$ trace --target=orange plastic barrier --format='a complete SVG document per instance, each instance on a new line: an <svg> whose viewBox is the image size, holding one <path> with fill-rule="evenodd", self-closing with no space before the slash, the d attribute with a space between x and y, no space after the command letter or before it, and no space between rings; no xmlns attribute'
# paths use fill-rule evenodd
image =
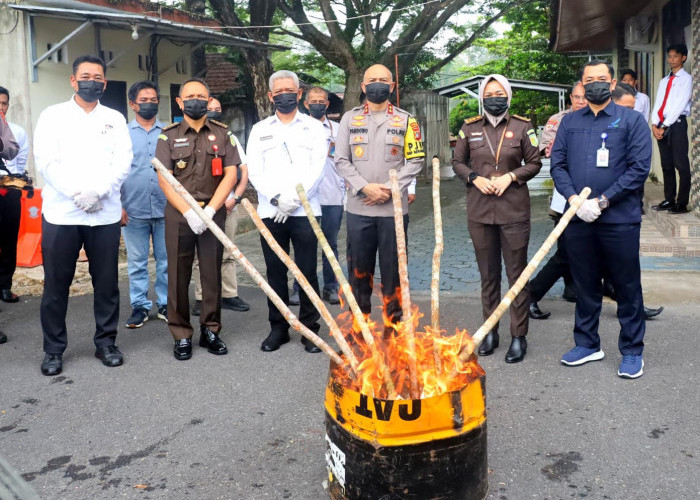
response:
<svg viewBox="0 0 700 500"><path fill-rule="evenodd" d="M42 198L41 189L35 189L33 198L30 199L26 197L26 192L22 191L21 206L21 216L17 247L17 267L35 267L43 264L41 249L42 227Z"/></svg>

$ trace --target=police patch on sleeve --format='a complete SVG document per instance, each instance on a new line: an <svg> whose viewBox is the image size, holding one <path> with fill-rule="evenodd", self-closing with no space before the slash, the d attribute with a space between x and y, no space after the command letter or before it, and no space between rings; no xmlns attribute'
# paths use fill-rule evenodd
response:
<svg viewBox="0 0 700 500"><path fill-rule="evenodd" d="M460 129L458 134L460 138L464 139L465 137L465 136L464 132Z"/></svg>
<svg viewBox="0 0 700 500"><path fill-rule="evenodd" d="M530 142L533 147L537 147L539 144L536 134L533 128L527 131L527 132Z"/></svg>
<svg viewBox="0 0 700 500"><path fill-rule="evenodd" d="M158 139L165 140L167 141L168 138L167 137L165 134L160 134L158 137Z"/></svg>
<svg viewBox="0 0 700 500"><path fill-rule="evenodd" d="M404 155L405 159L409 159L421 157L425 157L424 146L421 140L421 134L418 122L411 116L408 120L408 125L406 131L404 145Z"/></svg>

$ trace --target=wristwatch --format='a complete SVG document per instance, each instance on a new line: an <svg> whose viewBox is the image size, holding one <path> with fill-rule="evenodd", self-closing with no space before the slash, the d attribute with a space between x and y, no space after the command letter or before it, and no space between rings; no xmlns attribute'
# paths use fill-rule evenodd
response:
<svg viewBox="0 0 700 500"><path fill-rule="evenodd" d="M473 172L469 174L468 178L468 182L471 184L473 184L473 182L478 176L479 175L474 172Z"/></svg>
<svg viewBox="0 0 700 500"><path fill-rule="evenodd" d="M273 206L277 207L278 206L280 194L278 194L270 200L270 204Z"/></svg>
<svg viewBox="0 0 700 500"><path fill-rule="evenodd" d="M241 196L234 193L234 195L232 197L237 203L241 201Z"/></svg>
<svg viewBox="0 0 700 500"><path fill-rule="evenodd" d="M602 210L608 208L609 204L609 200L605 197L601 195L601 198L596 198L598 205L598 207Z"/></svg>

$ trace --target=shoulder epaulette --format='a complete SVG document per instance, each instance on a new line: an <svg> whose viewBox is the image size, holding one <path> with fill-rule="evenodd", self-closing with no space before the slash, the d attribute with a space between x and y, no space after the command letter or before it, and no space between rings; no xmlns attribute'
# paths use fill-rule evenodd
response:
<svg viewBox="0 0 700 500"><path fill-rule="evenodd" d="M180 124L176 122L177 123L173 123L169 125L168 125L162 129L162 131L166 131L170 129L174 128Z"/></svg>
<svg viewBox="0 0 700 500"><path fill-rule="evenodd" d="M464 120L465 124L470 124L480 120L484 117L480 115L478 115Z"/></svg>
<svg viewBox="0 0 700 500"><path fill-rule="evenodd" d="M209 119L209 122L214 124L223 128L228 128L228 125L218 121L217 120Z"/></svg>
<svg viewBox="0 0 700 500"><path fill-rule="evenodd" d="M525 117L520 116L515 114L511 114L510 116L519 120L527 122L530 122L530 119Z"/></svg>

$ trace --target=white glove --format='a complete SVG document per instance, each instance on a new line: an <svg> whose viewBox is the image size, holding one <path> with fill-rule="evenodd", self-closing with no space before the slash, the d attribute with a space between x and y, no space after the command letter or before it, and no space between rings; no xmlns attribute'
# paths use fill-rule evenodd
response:
<svg viewBox="0 0 700 500"><path fill-rule="evenodd" d="M208 205L204 208L204 211L212 220L216 212L216 210L212 207Z"/></svg>
<svg viewBox="0 0 700 500"><path fill-rule="evenodd" d="M207 228L206 224L201 219L193 209L188 209L183 215L187 221L191 229L194 233L198 235L203 233Z"/></svg>
<svg viewBox="0 0 700 500"><path fill-rule="evenodd" d="M288 198L282 195L278 200L277 209L282 212L289 216L301 206L300 202L291 198Z"/></svg>
<svg viewBox="0 0 700 500"><path fill-rule="evenodd" d="M74 204L79 208L83 210L88 213L91 213L101 209L101 204L99 200L99 196L97 192L93 191L89 191L84 193L81 192L73 197Z"/></svg>
<svg viewBox="0 0 700 500"><path fill-rule="evenodd" d="M273 217L273 222L282 224L286 222L289 216L290 215L282 211L281 211L278 206L276 214Z"/></svg>
<svg viewBox="0 0 700 500"><path fill-rule="evenodd" d="M598 202L594 199L589 199L583 202L583 203L577 211L576 214L580 219L586 222L590 223L596 220L601 214L601 210L598 205Z"/></svg>

